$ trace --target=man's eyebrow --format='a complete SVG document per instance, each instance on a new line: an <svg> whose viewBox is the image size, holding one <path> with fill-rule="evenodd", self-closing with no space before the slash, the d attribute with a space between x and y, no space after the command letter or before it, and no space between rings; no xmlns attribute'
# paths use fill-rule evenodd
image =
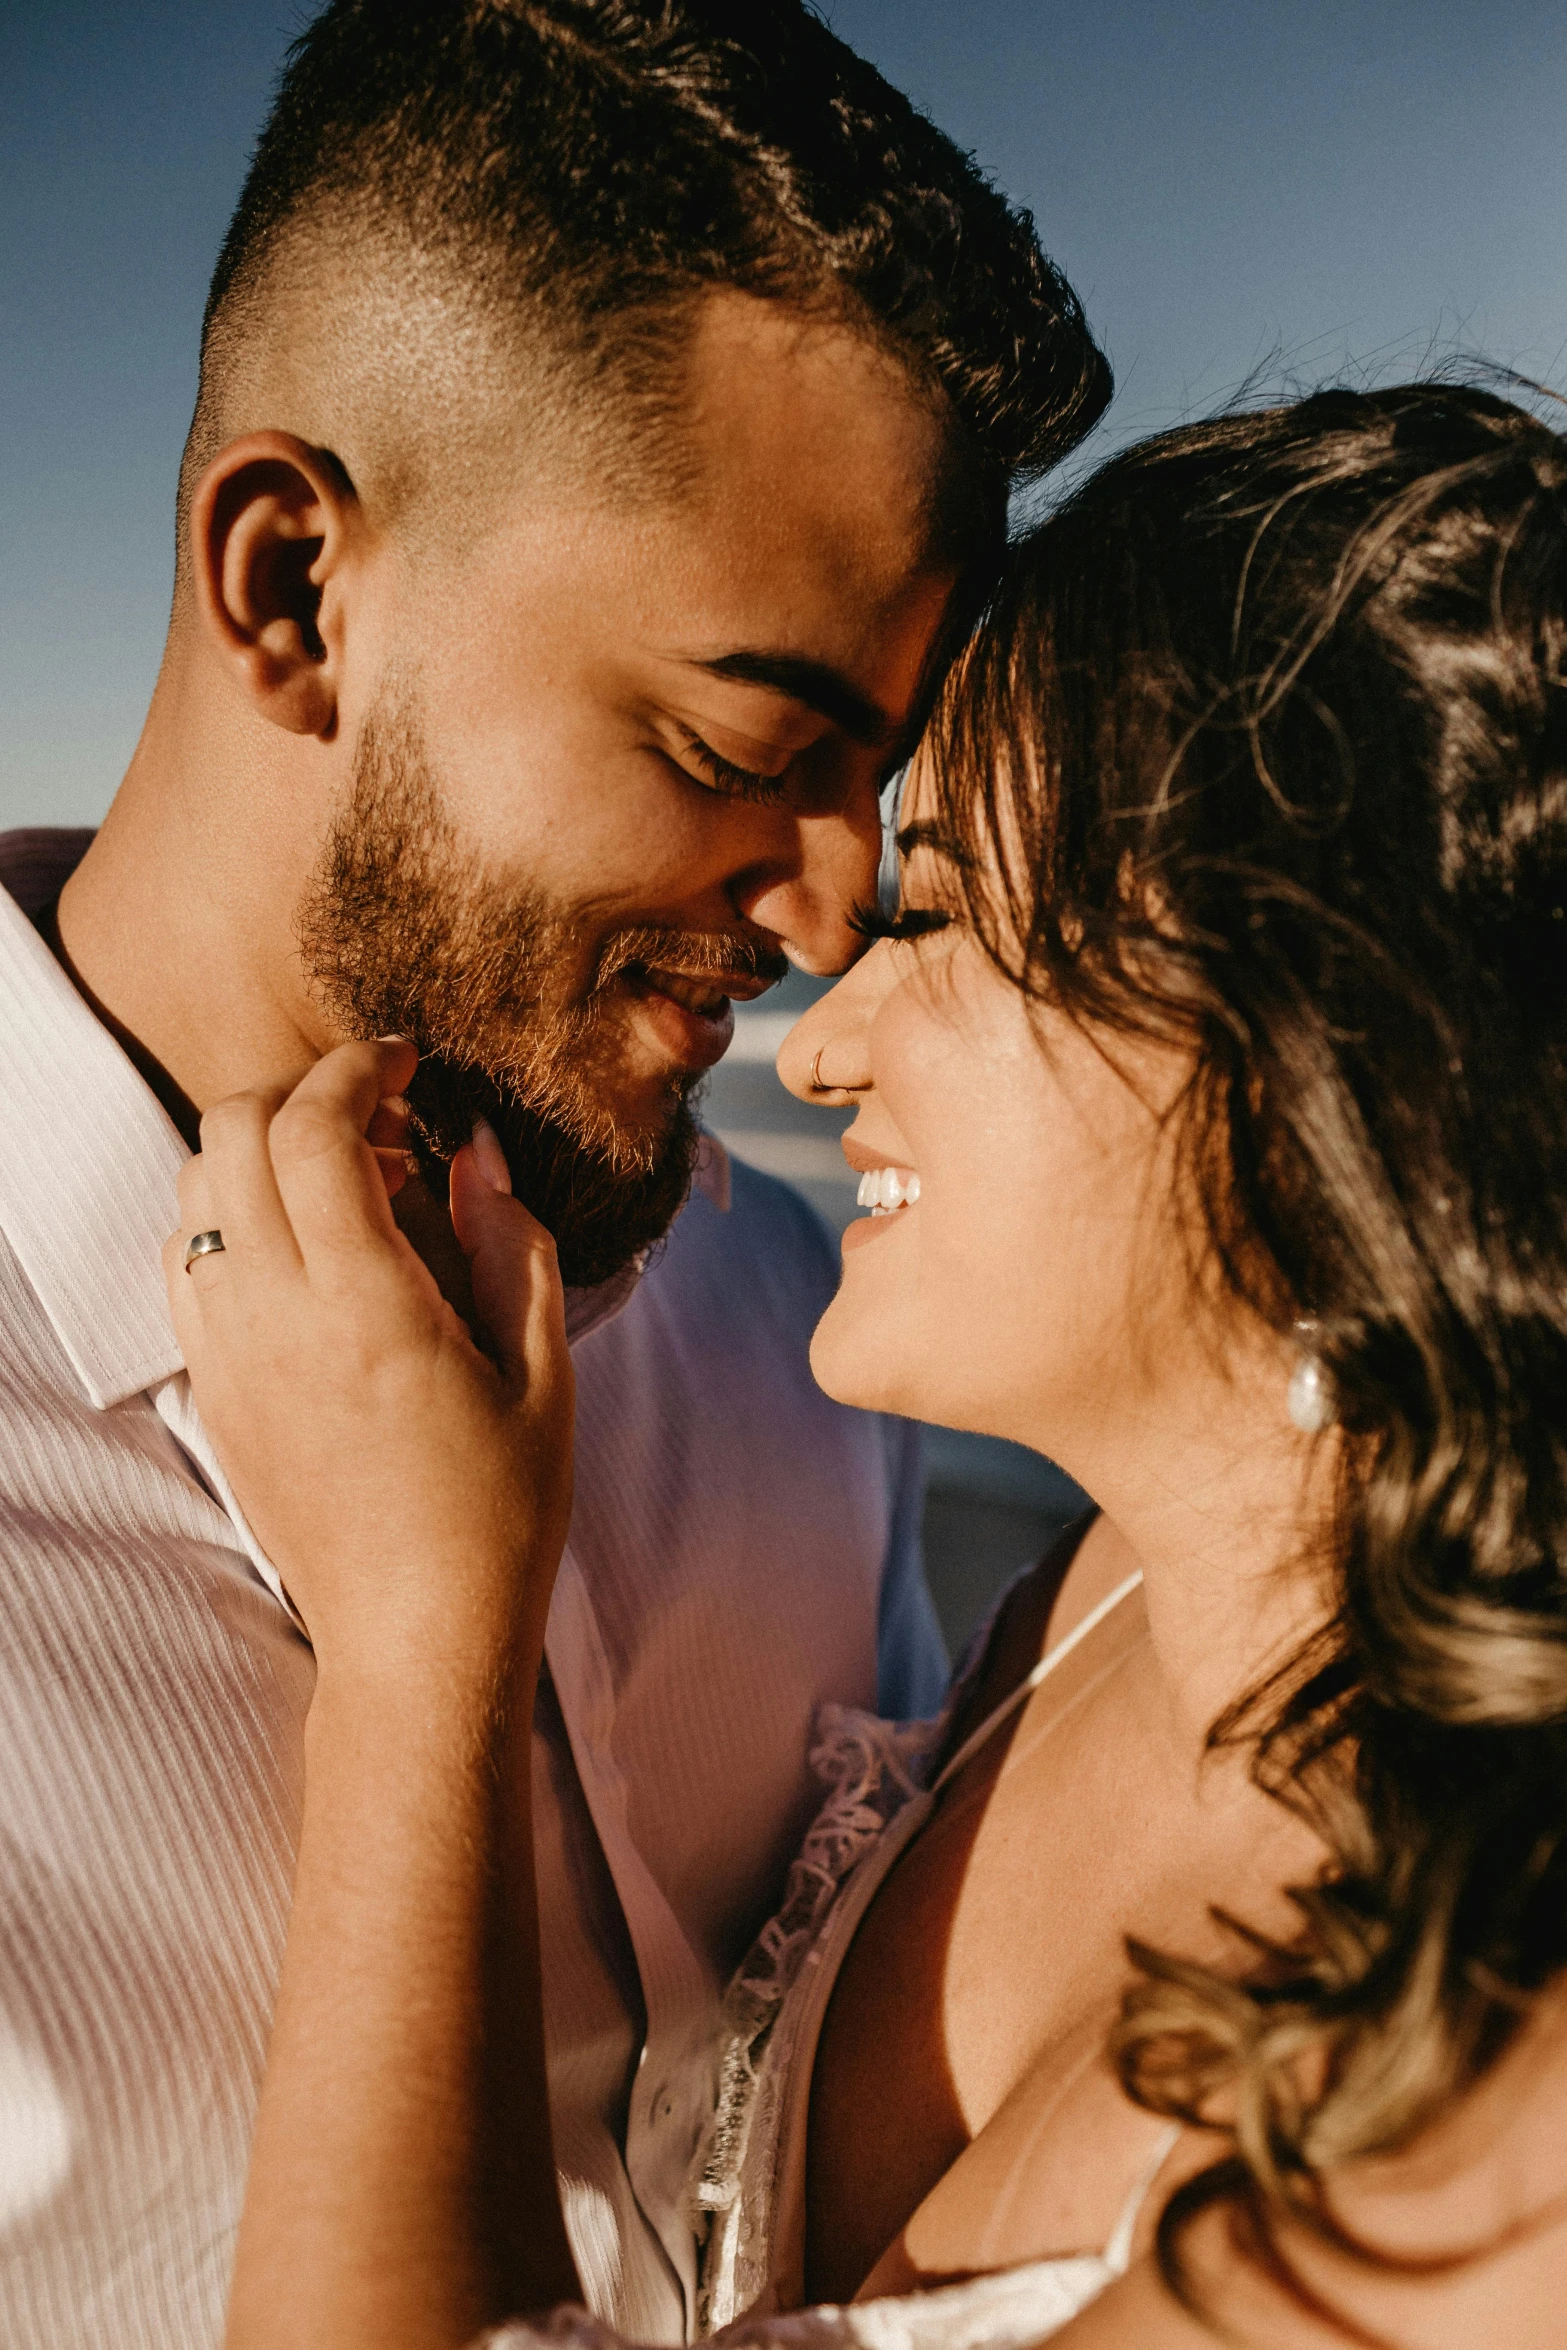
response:
<svg viewBox="0 0 1567 2350"><path fill-rule="evenodd" d="M900 729L891 717L830 665L802 656L779 652L739 650L694 664L715 676L770 688L825 716L853 741L879 748L892 744Z"/></svg>

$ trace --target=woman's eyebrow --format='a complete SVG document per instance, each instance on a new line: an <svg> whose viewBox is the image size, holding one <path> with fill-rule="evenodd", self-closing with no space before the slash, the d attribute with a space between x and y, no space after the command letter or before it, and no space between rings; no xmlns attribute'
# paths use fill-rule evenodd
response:
<svg viewBox="0 0 1567 2350"><path fill-rule="evenodd" d="M920 849L928 849L962 869L971 861L966 851L932 820L914 821L900 828L895 837L895 845L900 858L906 859Z"/></svg>

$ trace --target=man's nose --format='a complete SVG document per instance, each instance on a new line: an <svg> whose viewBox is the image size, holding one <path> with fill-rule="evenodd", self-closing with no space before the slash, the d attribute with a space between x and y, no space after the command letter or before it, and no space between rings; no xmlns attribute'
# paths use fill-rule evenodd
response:
<svg viewBox="0 0 1567 2350"><path fill-rule="evenodd" d="M849 919L856 909L875 905L881 846L881 822L874 794L866 791L852 808L800 820L794 855L788 861L742 874L730 888L735 907L751 924L774 935L798 965L812 974L828 975L844 971L863 951L864 939Z"/></svg>

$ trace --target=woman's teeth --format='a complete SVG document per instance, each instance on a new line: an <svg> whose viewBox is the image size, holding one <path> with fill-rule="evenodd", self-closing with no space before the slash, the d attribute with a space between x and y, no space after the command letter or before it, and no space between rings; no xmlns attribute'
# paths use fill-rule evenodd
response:
<svg viewBox="0 0 1567 2350"><path fill-rule="evenodd" d="M920 1197L920 1179L917 1173L902 1174L892 1166L868 1171L862 1176L857 1193L857 1204L863 1208L868 1207L876 1214L890 1214L905 1205L915 1203Z"/></svg>

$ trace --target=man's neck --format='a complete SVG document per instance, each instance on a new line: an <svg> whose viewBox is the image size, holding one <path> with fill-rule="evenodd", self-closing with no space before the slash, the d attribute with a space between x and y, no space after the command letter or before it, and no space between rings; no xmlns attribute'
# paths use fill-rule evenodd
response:
<svg viewBox="0 0 1567 2350"><path fill-rule="evenodd" d="M166 667L134 758L103 826L39 926L64 969L193 1145L200 1112L225 1093L297 1077L331 1040L313 1032L293 953L292 910L301 882L297 844L274 835L267 820L295 797L292 778L271 771L286 748L211 719Z"/></svg>
<svg viewBox="0 0 1567 2350"><path fill-rule="evenodd" d="M200 1111L158 1059L97 995L65 949L59 929L59 892L33 914L33 923L85 1002L123 1050L193 1151L197 1146Z"/></svg>

